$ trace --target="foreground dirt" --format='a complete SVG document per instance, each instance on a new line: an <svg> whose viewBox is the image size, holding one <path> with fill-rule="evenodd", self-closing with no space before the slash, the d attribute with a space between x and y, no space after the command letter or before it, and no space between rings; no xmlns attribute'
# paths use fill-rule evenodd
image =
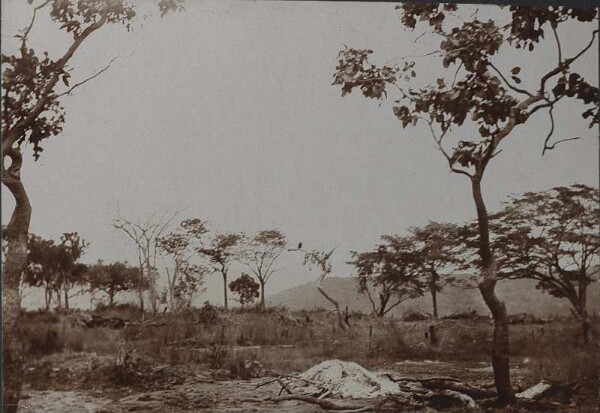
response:
<svg viewBox="0 0 600 413"><path fill-rule="evenodd" d="M279 394L281 387L275 382L264 385L274 376L267 373L263 377L246 380L231 379L225 371L202 369L198 367L196 371L190 366L147 366L136 371L133 376L119 379L112 368L114 361L111 357L98 357L94 353L55 354L32 363L27 369L27 383L24 389L19 411L29 413L107 413L144 412L152 413L163 412L271 412L292 411L301 413L322 412L320 407L293 401L277 403L256 401ZM427 360L421 361L404 360L392 363L384 363L372 370L394 372L405 377L422 378L446 376L453 377L477 386L490 386L493 379L491 365L479 362L444 362ZM521 391L532 385L526 359L513 366L512 374L517 390ZM564 408L577 410L577 406L571 405Z"/></svg>

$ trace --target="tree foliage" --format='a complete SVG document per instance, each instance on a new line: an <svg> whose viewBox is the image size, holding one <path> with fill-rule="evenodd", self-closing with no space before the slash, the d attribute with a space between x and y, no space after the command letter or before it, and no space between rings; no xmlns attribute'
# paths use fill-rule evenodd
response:
<svg viewBox="0 0 600 413"><path fill-rule="evenodd" d="M166 267L168 287L169 302L172 312L178 312L191 307L193 295L200 290L204 283L204 277L210 273L210 268L202 264L196 264L192 262L192 256L194 252L194 242L197 241L199 236L207 232L204 222L197 219L189 219L181 222L178 229L157 239L157 244L162 254L170 259L170 266Z"/></svg>
<svg viewBox="0 0 600 413"><path fill-rule="evenodd" d="M258 298L260 294L259 291L260 286L251 276L246 273L242 273L240 277L233 281L229 283L229 290L237 296L236 300L243 306L250 303L254 302L254 300Z"/></svg>
<svg viewBox="0 0 600 413"><path fill-rule="evenodd" d="M593 280L594 273L597 269L600 244L600 190L584 185L576 184L569 187L558 187L542 192L528 192L505 203L504 208L491 216L492 244L498 256L500 276L511 279L524 278L536 280L538 288L554 296L568 299L579 317L587 318L586 299L587 287Z"/></svg>
<svg viewBox="0 0 600 413"><path fill-rule="evenodd" d="M458 225L431 221L423 226L410 228L410 240L414 254L416 267L432 297L433 309L433 314L436 319L438 315L437 294L442 292L444 286L457 281L454 274L465 266L464 253L464 245L460 236L461 230Z"/></svg>
<svg viewBox="0 0 600 413"><path fill-rule="evenodd" d="M266 284L274 273L280 269L274 265L285 250L287 243L285 235L280 231L276 229L270 230L263 230L247 241L241 256L242 262L246 264L257 278L260 284L261 290L261 305L265 307L265 295L264 290Z"/></svg>
<svg viewBox="0 0 600 413"><path fill-rule="evenodd" d="M102 261L98 261L95 265L91 265L86 275L87 282L90 291L94 291L99 290L104 292L108 297L108 305L111 307L115 305L115 296L121 292L129 291L135 288L138 284L140 277L140 268L130 266L126 263L116 262L105 265Z"/></svg>
<svg viewBox="0 0 600 413"><path fill-rule="evenodd" d="M350 263L356 267L359 291L367 296L372 305L374 314L381 317L406 300L422 296L426 287L418 269L417 255L414 251L411 238L392 235L385 235L381 237L382 242L372 251L358 253L352 252L353 259ZM376 290L377 298L373 298L372 290Z"/></svg>

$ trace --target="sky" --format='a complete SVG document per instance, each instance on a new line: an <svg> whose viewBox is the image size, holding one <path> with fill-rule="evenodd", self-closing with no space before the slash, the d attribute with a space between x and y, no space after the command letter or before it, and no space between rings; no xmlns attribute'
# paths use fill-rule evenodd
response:
<svg viewBox="0 0 600 413"><path fill-rule="evenodd" d="M64 98L66 121L63 133L45 142L42 158L36 163L28 153L21 174L33 207L31 231L43 237L57 239L65 231L77 231L91 244L83 261L137 260L135 247L110 225L118 215L140 221L155 213L179 212L179 217L207 218L217 232L242 231L251 234L266 228L281 228L293 245L302 240L306 249L337 249L333 260L335 276L352 276L349 251L370 250L384 233L398 233L431 220L461 223L474 218L475 212L467 179L451 173L425 127L404 129L392 114L393 98L380 102L362 97L357 91L342 99L339 87L331 85L339 51L345 47L374 49L373 63L400 63L403 56L419 55L439 49L440 39L429 34L404 29L392 3L229 1L186 1L186 11L160 18L152 1L137 1L139 17L130 33L119 27L106 27L92 35L71 62L72 84L100 71L114 56L121 56L107 71ZM585 137L541 156L543 141L549 128L548 118L542 111L503 142L503 152L491 163L484 181L484 195L490 210L497 209L508 195L575 183L598 185L598 131L588 129L579 105L565 104L556 109L556 137ZM498 56L503 71L520 64L524 87L556 61L556 48L550 40L537 47L535 54L508 52ZM2 53L13 53L18 43L13 36L30 22L31 8L24 1L2 0ZM267 286L267 295L314 279L317 274L302 266L301 253L283 255L280 271ZM31 47L58 57L70 41L46 15L40 15L31 34ZM559 30L565 55L572 55L588 42L593 25L567 25ZM593 46L576 67L592 84L598 77L598 48ZM435 57L417 58L417 81L427 81L443 75ZM211 276L201 300L220 301L220 276ZM2 222L7 223L14 204L9 192L2 188ZM482 18L503 14L497 7L478 6ZM235 266L232 279L244 268ZM464 128L460 134L474 133L474 129Z"/></svg>

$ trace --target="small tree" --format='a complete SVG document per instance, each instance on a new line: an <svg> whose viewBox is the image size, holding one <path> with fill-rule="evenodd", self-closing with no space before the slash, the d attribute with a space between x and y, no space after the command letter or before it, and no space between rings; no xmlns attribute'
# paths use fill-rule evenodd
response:
<svg viewBox="0 0 600 413"><path fill-rule="evenodd" d="M496 252L499 265L499 275L504 278L513 279L525 278L537 281L537 288L556 297L565 298L571 303L573 312L581 323L584 341L588 340L590 326L587 309L587 288L594 279L592 272L597 270L600 234L600 191L596 188L577 184L569 187L557 187L550 190L536 193L528 192L505 203L503 210L491 216L492 245Z"/></svg>
<svg viewBox="0 0 600 413"><path fill-rule="evenodd" d="M350 330L350 325L347 318L342 312L338 301L324 289L324 280L332 271L332 266L330 260L331 256L335 252L335 248L328 252L320 251L317 250L307 251L301 249L302 243L300 243L294 251L300 251L305 253L303 263L311 268L313 266L317 266L321 272L316 281L316 287L320 294L334 306L338 321L338 326L345 331Z"/></svg>
<svg viewBox="0 0 600 413"><path fill-rule="evenodd" d="M229 283L229 288L233 294L237 295L236 301L240 303L243 308L245 304L252 303L260 295L259 291L260 285L252 277L245 273L242 273L240 277L233 281Z"/></svg>
<svg viewBox="0 0 600 413"><path fill-rule="evenodd" d="M464 265L463 253L464 247L460 235L460 230L457 225L430 221L425 226L410 228L410 244L414 252L415 264L418 271L424 278L424 283L431 295L434 320L438 318L438 312L437 295L442 291L444 286L453 282L456 278L451 274Z"/></svg>
<svg viewBox="0 0 600 413"><path fill-rule="evenodd" d="M373 314L378 317L382 317L403 302L423 295L425 286L417 268L416 255L412 248L412 240L408 237L386 235L381 237L383 242L372 251L359 253L352 252L353 260L349 263L355 266L357 272L359 291L367 296L372 306ZM376 291L378 299L373 298L372 290Z"/></svg>
<svg viewBox="0 0 600 413"><path fill-rule="evenodd" d="M78 286L83 286L85 282L85 274L87 271L87 265L78 262L82 255L83 255L89 244L79 236L77 232L64 233L61 237L61 242L58 247L57 255L55 257L58 268L59 284L64 296L64 307L69 310L69 299L82 292L79 291L72 295L70 293L72 289Z"/></svg>
<svg viewBox="0 0 600 413"><path fill-rule="evenodd" d="M243 234L230 233L228 234L218 234L212 237L208 245L202 244L196 248L197 252L207 258L215 273L220 273L223 279L224 307L228 310L228 296L227 281L228 273L231 263L239 259L241 251L240 250L241 243L244 238Z"/></svg>
<svg viewBox="0 0 600 413"><path fill-rule="evenodd" d="M133 290L137 285L139 278L139 268L129 266L125 263L117 262L105 265L102 261L98 261L98 263L90 267L86 275L86 278L91 292L99 290L105 292L108 298L108 306L112 308L115 304L115 296L121 292Z"/></svg>
<svg viewBox="0 0 600 413"><path fill-rule="evenodd" d="M40 287L44 289L45 309L49 310L51 306L53 292L58 288L58 270L56 267L57 261L55 257L58 249L53 240L47 240L30 233L28 244L27 266L23 274L23 281L28 285L34 287Z"/></svg>
<svg viewBox="0 0 600 413"><path fill-rule="evenodd" d="M287 243L285 236L281 231L274 229L261 231L248 241L241 257L242 262L247 265L255 276L260 284L260 292L261 306L265 308L265 285L274 273L281 269L274 266L276 262L285 250Z"/></svg>
<svg viewBox="0 0 600 413"><path fill-rule="evenodd" d="M441 39L440 49L423 55L432 58L437 57L443 74L419 83L417 65L405 58L402 66L377 66L369 62L370 50L346 48L340 52L333 83L341 86L343 96L358 88L367 98L382 99L387 97L387 86L394 85L398 93L394 113L404 128L421 124L426 127L452 172L468 178L477 215L481 266L478 287L494 321L491 359L499 403L512 403L515 399L510 377L508 316L505 304L495 293L498 276L498 266L490 241L489 220L482 189L483 178L488 165L499 153L501 144L536 113L546 109L550 123L550 131L543 141L542 153L555 148L558 143L578 138L570 137L551 142L554 130L554 110L561 101L572 100L587 106L581 116L591 119L590 127L599 122L600 91L576 72L575 62L592 48L598 32L596 24L589 24L591 35L578 48L567 55L560 38L559 27L569 21L584 25L597 19L598 10L567 7L543 7L511 6L497 13L497 20L479 21L478 10L465 12L457 26L445 16L458 12L457 4L419 3L404 3L396 7L400 10L402 24L412 30L419 24ZM532 52L544 38L556 44L556 62L545 61L541 74L532 74L537 79L528 86L521 86L521 67L505 68L498 59L499 51L514 54L503 61L522 60L521 50ZM541 65L539 59L525 68L532 72ZM472 121L471 129L466 127L465 121Z"/></svg>

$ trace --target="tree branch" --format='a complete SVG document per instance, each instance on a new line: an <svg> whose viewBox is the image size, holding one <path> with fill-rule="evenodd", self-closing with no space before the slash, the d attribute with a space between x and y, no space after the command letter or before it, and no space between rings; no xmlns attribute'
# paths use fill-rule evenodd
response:
<svg viewBox="0 0 600 413"><path fill-rule="evenodd" d="M94 79L99 76L110 68L111 64L116 60L122 57L123 56L116 56L111 59L107 65L107 66L102 69L95 74L74 85L70 88L64 92L61 93L57 95L57 98L61 97L65 95L70 95L73 90L78 87ZM127 56L125 57L129 57L133 55L133 52Z"/></svg>

